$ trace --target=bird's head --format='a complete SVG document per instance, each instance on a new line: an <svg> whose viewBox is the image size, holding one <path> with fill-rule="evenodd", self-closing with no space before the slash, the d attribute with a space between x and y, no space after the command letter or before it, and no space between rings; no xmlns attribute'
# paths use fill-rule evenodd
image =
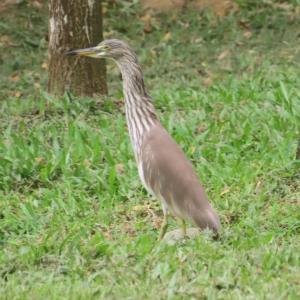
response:
<svg viewBox="0 0 300 300"><path fill-rule="evenodd" d="M124 42L120 40L114 39L108 39L110 40L105 40L98 44L97 46L88 48L73 50L71 50L65 53L67 55L71 55L84 56L96 58L110 58L116 60L118 60L126 55L130 54L132 52L129 46Z"/></svg>

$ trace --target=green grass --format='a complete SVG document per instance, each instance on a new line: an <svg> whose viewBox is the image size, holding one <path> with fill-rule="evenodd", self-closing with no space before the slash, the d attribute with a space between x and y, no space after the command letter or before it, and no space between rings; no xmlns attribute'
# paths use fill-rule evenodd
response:
<svg viewBox="0 0 300 300"><path fill-rule="evenodd" d="M0 299L300 299L300 293L300 183L299 163L295 159L300 109L299 46L299 16L293 8L286 10L272 8L267 4L247 5L244 1L238 13L219 20L210 14L185 12L181 15L173 14L163 20L160 15L154 17L155 30L147 35L141 34L143 26L138 16L142 15L139 9L119 4L109 10L106 16L106 36L127 37L136 48L144 68L146 79L162 122L192 160L214 206L220 214L223 227L220 240L214 242L208 234L171 246L156 242L162 214L158 201L151 198L141 186L128 137L121 99L121 86L116 67L108 65L110 93L106 99L84 99L54 98L45 92L46 71L40 68L46 56L46 42L43 36L47 25L44 11L27 7L27 1L9 10L0 22L0 33L9 37L18 46L1 51L0 177ZM245 29L238 24L241 19L252 33L250 39L244 36ZM29 21L36 25L32 31L23 29ZM196 43L191 42L183 28L189 22L189 35ZM166 32L171 32L171 40L163 41ZM208 87L203 84L208 77L212 81ZM229 53L222 59L217 58L225 51ZM170 229L179 226L172 220ZM19 75L16 81L9 77ZM133 17L138 21L130 23Z"/></svg>

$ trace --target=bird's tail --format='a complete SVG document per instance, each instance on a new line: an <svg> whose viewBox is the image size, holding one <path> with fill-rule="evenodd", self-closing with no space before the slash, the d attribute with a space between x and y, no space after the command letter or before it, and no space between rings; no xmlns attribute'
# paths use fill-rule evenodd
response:
<svg viewBox="0 0 300 300"><path fill-rule="evenodd" d="M217 214L214 210L214 209L210 207L211 208L206 209L200 213L194 214L192 217L192 219L197 226L202 230L206 229L210 229L211 230L217 235L220 230L221 226L219 218Z"/></svg>

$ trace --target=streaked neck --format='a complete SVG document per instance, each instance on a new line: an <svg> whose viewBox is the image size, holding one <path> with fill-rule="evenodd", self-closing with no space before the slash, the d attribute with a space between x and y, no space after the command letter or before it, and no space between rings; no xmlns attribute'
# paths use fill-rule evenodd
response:
<svg viewBox="0 0 300 300"><path fill-rule="evenodd" d="M144 84L143 74L139 64L135 55L135 54L131 53L123 57L119 60L117 62L118 65L122 75L124 93L128 93L133 92L141 97L147 96L147 93Z"/></svg>
<svg viewBox="0 0 300 300"><path fill-rule="evenodd" d="M142 71L137 61L135 54L131 53L118 60L117 63L121 71L123 82L123 87L125 102L127 123L132 144L136 155L138 154L143 142L144 135L153 125L157 120L154 107L150 97L145 89Z"/></svg>

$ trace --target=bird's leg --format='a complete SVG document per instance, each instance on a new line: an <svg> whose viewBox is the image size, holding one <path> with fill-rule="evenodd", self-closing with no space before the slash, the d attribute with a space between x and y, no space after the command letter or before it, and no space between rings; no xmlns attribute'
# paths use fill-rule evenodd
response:
<svg viewBox="0 0 300 300"><path fill-rule="evenodd" d="M183 236L184 238L187 234L186 227L186 223L184 219L181 220L182 226L182 230Z"/></svg>
<svg viewBox="0 0 300 300"><path fill-rule="evenodd" d="M163 209L163 211L164 215L162 224L160 230L159 240L162 240L167 230L168 224L168 213L166 209Z"/></svg>

